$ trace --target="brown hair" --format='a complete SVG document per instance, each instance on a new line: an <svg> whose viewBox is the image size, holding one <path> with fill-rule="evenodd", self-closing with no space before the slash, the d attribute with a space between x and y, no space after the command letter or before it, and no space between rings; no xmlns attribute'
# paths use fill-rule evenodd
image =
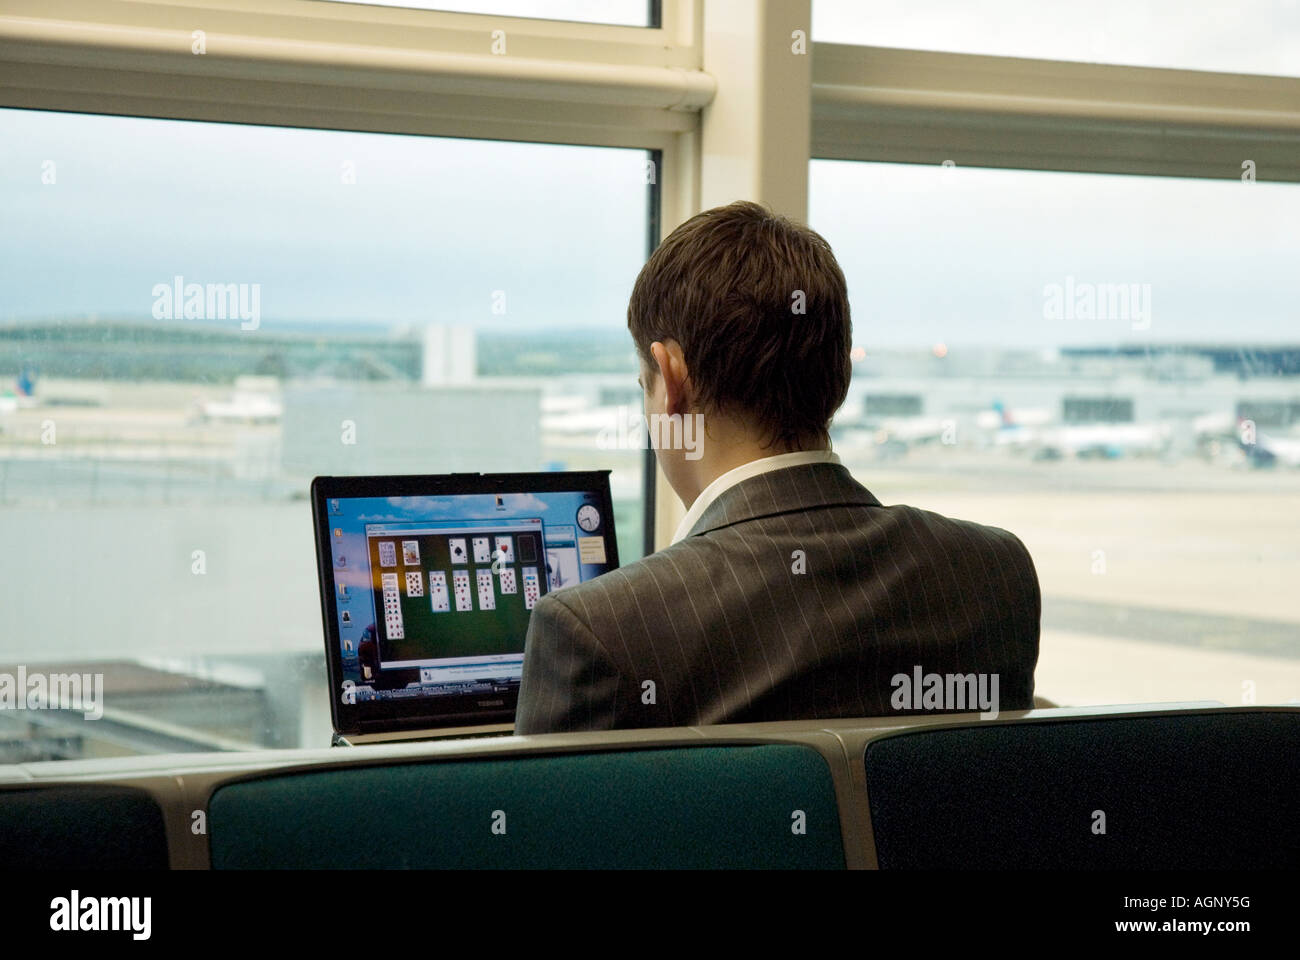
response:
<svg viewBox="0 0 1300 960"><path fill-rule="evenodd" d="M828 243L818 233L754 203L743 201L701 212L678 227L651 255L635 282L628 308L628 326L642 360L655 370L649 344L671 338L681 344L696 405L702 412L717 410L754 420L772 444L792 449L826 438L830 420L846 397L851 371L851 321L845 279Z"/></svg>

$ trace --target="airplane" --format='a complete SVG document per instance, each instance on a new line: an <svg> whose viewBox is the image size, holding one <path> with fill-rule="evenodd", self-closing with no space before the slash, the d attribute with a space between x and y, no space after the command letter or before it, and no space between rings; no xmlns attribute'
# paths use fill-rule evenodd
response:
<svg viewBox="0 0 1300 960"><path fill-rule="evenodd" d="M898 443L907 447L940 441L944 433L951 425L952 421L947 419L918 416L916 417L891 417L882 419L876 422L872 431L876 444Z"/></svg>
<svg viewBox="0 0 1300 960"><path fill-rule="evenodd" d="M205 421L255 424L276 422L281 418L283 411L283 404L273 397L265 394L241 391L236 391L228 401L202 401L197 404L200 418Z"/></svg>
<svg viewBox="0 0 1300 960"><path fill-rule="evenodd" d="M980 412L976 418L977 426L984 429L1004 429L1013 430L1021 428L1041 426L1050 422L1052 418L1051 412L1045 408L1020 409L1013 414L1001 401L994 401L990 410Z"/></svg>
<svg viewBox="0 0 1300 960"><path fill-rule="evenodd" d="M919 416L909 417L866 418L849 414L840 414L832 426L833 447L845 455L892 459L905 455L911 447L941 443L949 422L943 419Z"/></svg>
<svg viewBox="0 0 1300 960"><path fill-rule="evenodd" d="M36 380L35 371L28 367L24 367L16 379L12 390L7 390L0 394L0 414L12 413L19 409L29 409L38 405L38 401L34 395Z"/></svg>
<svg viewBox="0 0 1300 960"><path fill-rule="evenodd" d="M1036 459L1091 458L1117 459L1126 455L1163 452L1168 448L1172 431L1167 424L1118 424L1114 423L1067 425L1051 424L1051 413L1044 409L1030 409L1014 413L999 401L995 401L991 410L980 413L976 418L977 426L987 430L995 430L993 445L1030 450Z"/></svg>
<svg viewBox="0 0 1300 960"><path fill-rule="evenodd" d="M902 454L912 447L942 442L945 433L951 430L955 422L953 418L910 416L902 417L867 418L859 429L847 431L855 439L864 438L885 453ZM1016 446L1027 445L1045 438L1040 428L1050 422L1052 415L1047 409L1024 409L1013 412L999 401L995 401L991 409L977 413L976 426L987 431L995 431L994 444Z"/></svg>
<svg viewBox="0 0 1300 960"><path fill-rule="evenodd" d="M631 430L640 423L636 418L640 411L631 411L615 407L594 407L586 409L544 410L540 419L541 429L549 433L564 434L597 435L603 431L617 431L622 423L626 430Z"/></svg>
<svg viewBox="0 0 1300 960"><path fill-rule="evenodd" d="M1288 467L1300 467L1300 437L1275 435L1256 432L1252 440L1245 428L1246 419L1228 414L1211 414L1199 418L1193 423L1198 443L1209 448L1216 458L1223 457L1235 465L1248 464L1255 467L1269 467L1279 464Z"/></svg>
<svg viewBox="0 0 1300 960"><path fill-rule="evenodd" d="M1014 413L1000 401L994 401L992 409L979 412L976 417L976 427L988 431L994 431L993 442L995 446L1018 446L1025 445L1035 437L1037 429L1049 423L1052 418L1051 412L1044 408L1023 409Z"/></svg>
<svg viewBox="0 0 1300 960"><path fill-rule="evenodd" d="M1047 430L1040 439L1039 456L1051 457L1066 456L1078 459L1093 458L1116 459L1131 454L1160 453L1167 449L1171 438L1171 429L1165 424L1097 424L1093 425L1063 426Z"/></svg>
<svg viewBox="0 0 1300 960"><path fill-rule="evenodd" d="M1265 467L1280 464L1287 467L1296 468L1300 467L1300 438L1292 437L1277 437L1261 433L1257 435L1255 445L1243 445L1249 459L1254 466Z"/></svg>

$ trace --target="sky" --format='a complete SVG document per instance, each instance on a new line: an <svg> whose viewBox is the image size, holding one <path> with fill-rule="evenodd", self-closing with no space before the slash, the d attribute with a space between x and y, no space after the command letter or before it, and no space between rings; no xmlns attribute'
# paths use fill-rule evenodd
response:
<svg viewBox="0 0 1300 960"><path fill-rule="evenodd" d="M452 322L501 326L547 324L574 327L626 323L626 295L647 253L648 191L644 150L512 143L10 110L0 110L0 205L7 225L0 239L0 319L87 313L151 316L154 285L182 275L187 283L260 283L263 327L277 319L373 319L391 323ZM55 183L41 182L48 161L54 162Z"/></svg>
<svg viewBox="0 0 1300 960"><path fill-rule="evenodd" d="M1300 340L1300 302L1294 294L1294 279L1300 254L1300 184L1085 174L814 160L810 180L809 221L830 243L847 276L857 340L876 345L987 343L1026 348L1100 343L1293 342ZM1135 285L1150 309L1146 318L1051 319L1047 288L1078 289L1084 284Z"/></svg>
<svg viewBox="0 0 1300 960"><path fill-rule="evenodd" d="M1300 77L1300 2L1293 0L1009 0L814 0L812 36L815 41L967 53Z"/></svg>
<svg viewBox="0 0 1300 960"><path fill-rule="evenodd" d="M61 316L151 317L155 286L174 282L259 284L263 330L289 320L373 321L388 324L465 323L492 330L625 328L627 295L647 252L646 152L640 150L494 142L0 109L0 322ZM829 240L847 272L857 341L872 348L968 343L1029 347L1126 342L1294 342L1300 323L1291 276L1300 257L1300 184L1269 183L1267 168L1244 184L1233 168L1219 181L813 160L808 221ZM816 0L813 36L847 42L909 42L1013 51L1018 43L1061 57L1079 37L1076 5L909 0L905 3ZM1300 30L1295 3L1243 1L1244 16L1225 24L1204 13L1218 4L1180 3L1181 20L1160 0L1095 1L1090 21L1096 36L1136 57L1139 38L1154 61L1254 44L1262 64L1290 64ZM1150 299L1149 325L1124 318L1054 320L1044 311L1049 287L1135 283ZM591 3L554 1L554 15L594 15ZM438 4L428 6L499 8L503 0ZM977 25L966 11L976 8L989 15Z"/></svg>

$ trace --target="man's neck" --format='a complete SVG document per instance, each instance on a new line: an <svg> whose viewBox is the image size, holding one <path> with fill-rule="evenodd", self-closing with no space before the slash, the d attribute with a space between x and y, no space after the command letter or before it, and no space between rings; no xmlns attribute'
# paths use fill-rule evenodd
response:
<svg viewBox="0 0 1300 960"><path fill-rule="evenodd" d="M703 445L702 456L696 462L686 461L692 467L685 481L690 485L687 490L678 492L688 510L701 493L719 477L747 463L783 454L816 451L829 451L829 442L794 447L764 446L755 440L741 443L720 445L716 443Z"/></svg>

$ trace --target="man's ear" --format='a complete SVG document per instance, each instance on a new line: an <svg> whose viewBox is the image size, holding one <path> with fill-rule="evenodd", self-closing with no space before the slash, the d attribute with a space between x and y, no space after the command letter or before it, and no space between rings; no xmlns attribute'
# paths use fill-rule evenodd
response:
<svg viewBox="0 0 1300 960"><path fill-rule="evenodd" d="M690 403L690 391L689 374L682 349L676 340L669 339L661 342L657 341L650 344L651 354L660 376L663 380L665 392L665 409L667 414L687 414Z"/></svg>

